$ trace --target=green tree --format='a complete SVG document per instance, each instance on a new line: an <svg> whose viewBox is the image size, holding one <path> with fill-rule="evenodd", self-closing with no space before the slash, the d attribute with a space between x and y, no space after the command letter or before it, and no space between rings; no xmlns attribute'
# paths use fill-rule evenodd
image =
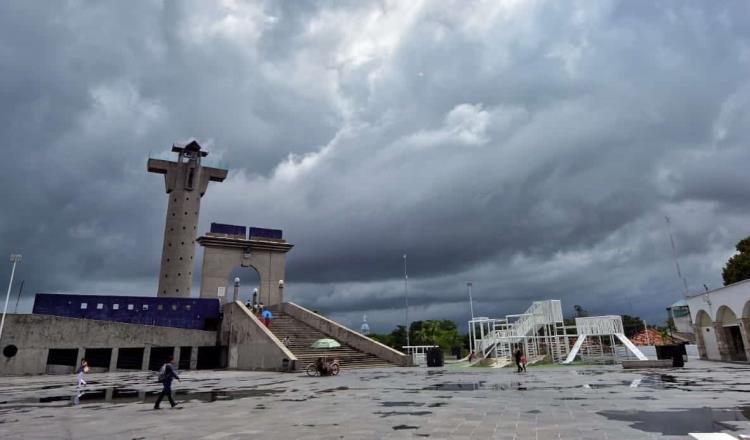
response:
<svg viewBox="0 0 750 440"><path fill-rule="evenodd" d="M582 306L578 305L574 305L575 317L587 317L588 315L588 313Z"/></svg>
<svg viewBox="0 0 750 440"><path fill-rule="evenodd" d="M636 316L622 315L621 317L625 334L628 338L632 337L644 330L644 323L642 319Z"/></svg>
<svg viewBox="0 0 750 440"><path fill-rule="evenodd" d="M736 247L737 253L728 260L723 270L722 274L725 286L744 280L750 279L750 235L737 243Z"/></svg>

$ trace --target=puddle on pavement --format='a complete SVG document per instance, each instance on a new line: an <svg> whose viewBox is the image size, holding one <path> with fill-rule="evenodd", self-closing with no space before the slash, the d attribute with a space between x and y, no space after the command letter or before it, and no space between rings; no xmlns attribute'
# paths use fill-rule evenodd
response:
<svg viewBox="0 0 750 440"><path fill-rule="evenodd" d="M422 388L423 390L446 391L475 391L483 388L485 383L484 381L480 381L476 382L465 382L461 383L457 382L453 383L441 383L428 386Z"/></svg>
<svg viewBox="0 0 750 440"><path fill-rule="evenodd" d="M430 411L389 411L387 412L377 411L372 414L379 415L383 418L394 416L421 416L430 415L434 413Z"/></svg>
<svg viewBox="0 0 750 440"><path fill-rule="evenodd" d="M400 425L397 425L392 427L393 430L398 430L415 429L419 429L419 426L403 425L404 424Z"/></svg>
<svg viewBox="0 0 750 440"><path fill-rule="evenodd" d="M149 391L126 388L113 387L99 390L87 390L81 393L63 394L38 398L21 398L17 400L3 402L0 406L0 410L40 407L62 407L83 404L104 402L113 404L154 402L160 391ZM210 402L239 399L253 397L265 397L281 393L285 390L271 389L226 390L220 389L207 391L179 390L175 392L176 399L180 401L193 401ZM96 409L101 406L89 406L88 409Z"/></svg>
<svg viewBox="0 0 750 440"><path fill-rule="evenodd" d="M424 405L424 403L415 402L411 401L398 402L392 401L387 401L385 402L381 402L380 405L386 407L420 407Z"/></svg>
<svg viewBox="0 0 750 440"><path fill-rule="evenodd" d="M495 391L516 390L523 391L527 390L527 386L525 384L518 382L513 382L497 384L488 384L484 381L478 381L474 382L464 382L440 383L427 386L422 388L422 390L441 391L473 391L484 390Z"/></svg>
<svg viewBox="0 0 750 440"><path fill-rule="evenodd" d="M665 435L686 435L690 432L716 432L724 430L736 431L740 429L746 429L750 427L750 407L730 409L716 409L704 407L700 408L682 409L668 411L601 411L597 413L611 420L630 422L631 427L645 432L658 433Z"/></svg>

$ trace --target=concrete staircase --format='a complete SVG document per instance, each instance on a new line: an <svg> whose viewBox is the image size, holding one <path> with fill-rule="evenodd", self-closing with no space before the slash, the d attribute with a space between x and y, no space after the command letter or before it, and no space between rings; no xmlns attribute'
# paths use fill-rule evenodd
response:
<svg viewBox="0 0 750 440"><path fill-rule="evenodd" d="M329 336L282 312L274 311L274 317L271 324L270 329L279 340L283 341L285 336L289 336L291 342L288 348L298 358L297 369L302 370L310 363L315 361L319 357L325 356L329 359L337 358L340 360L342 369L390 367L394 365L373 355L361 352L343 343L341 347L333 349L316 349L310 347L313 342Z"/></svg>

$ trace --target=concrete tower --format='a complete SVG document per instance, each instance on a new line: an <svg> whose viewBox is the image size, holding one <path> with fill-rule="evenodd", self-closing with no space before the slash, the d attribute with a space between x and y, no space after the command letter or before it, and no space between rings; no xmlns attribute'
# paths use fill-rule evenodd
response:
<svg viewBox="0 0 750 440"><path fill-rule="evenodd" d="M226 178L227 170L201 166L201 158L208 154L197 142L193 141L184 147L172 146L172 152L178 153L178 162L155 159L148 159L147 172L164 174L166 193L170 196L167 210L159 284L157 297L190 297L192 282L192 274L194 263L195 245L201 197L205 194L209 181L221 182Z"/></svg>

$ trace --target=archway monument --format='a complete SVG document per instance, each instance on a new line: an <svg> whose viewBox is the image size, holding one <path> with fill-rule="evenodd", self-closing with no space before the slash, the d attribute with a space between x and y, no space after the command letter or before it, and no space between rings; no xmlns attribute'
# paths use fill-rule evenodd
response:
<svg viewBox="0 0 750 440"><path fill-rule="evenodd" d="M239 298L230 297L234 294L227 282L231 271L238 266L253 268L259 273L259 301L268 306L283 303L283 293L286 258L286 254L294 246L284 240L281 230L259 228L212 223L210 231L196 241L205 248L202 266L200 297L205 298L218 298L223 302L235 301Z"/></svg>
<svg viewBox="0 0 750 440"><path fill-rule="evenodd" d="M338 355L345 365L347 360L353 365L374 364L385 361L390 365L406 365L410 362L406 355L345 327L325 317L290 302L283 301L286 254L294 246L284 240L281 230L212 223L209 232L196 239L200 201L210 182L222 182L227 174L227 170L201 166L201 159L208 154L197 142L193 141L184 147L173 146L172 151L178 153L177 162L154 159L148 160L148 171L164 175L166 190L169 197L165 228L158 296L173 297L190 297L195 242L204 247L202 267L200 298L215 298L225 304L217 344L227 348L226 367L238 369L272 369L291 370L304 367L303 363L311 360L307 345L302 342L288 346L281 343L284 329L319 337L331 337L339 341L345 349ZM274 311L285 323L267 328L239 299L237 290L229 285L229 276L235 267L246 267L255 269L259 275L259 300Z"/></svg>

